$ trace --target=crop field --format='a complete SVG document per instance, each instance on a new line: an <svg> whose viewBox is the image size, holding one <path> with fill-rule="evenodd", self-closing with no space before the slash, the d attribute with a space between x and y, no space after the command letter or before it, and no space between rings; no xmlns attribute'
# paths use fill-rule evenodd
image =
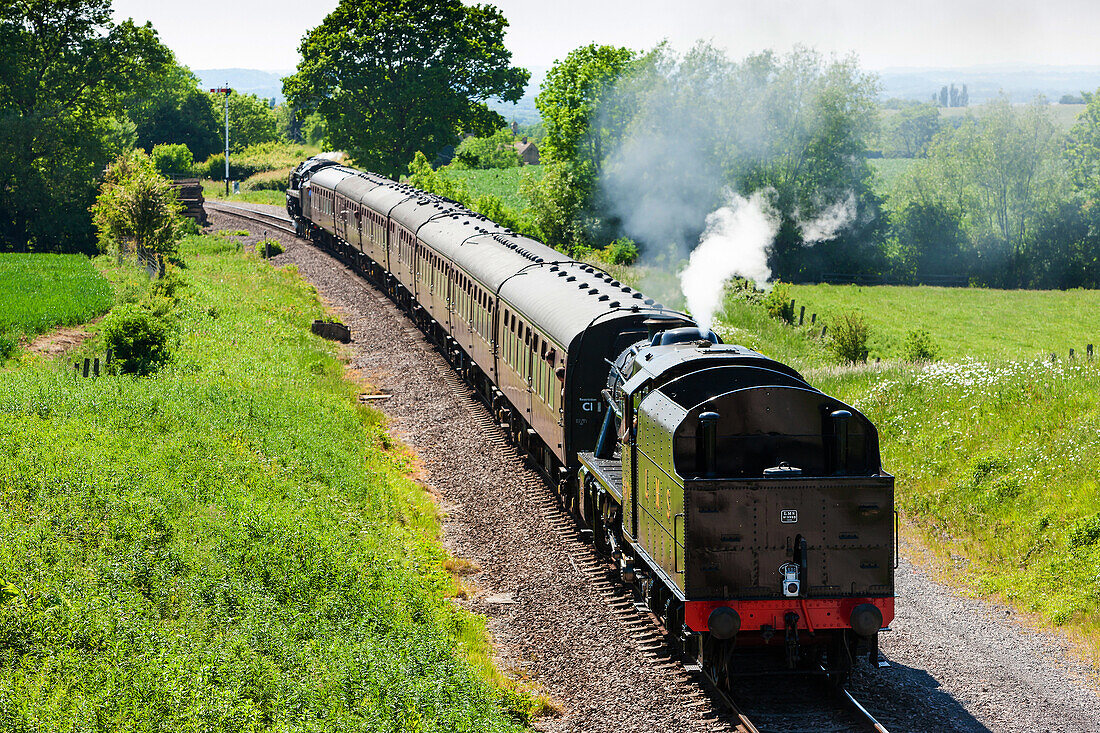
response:
<svg viewBox="0 0 1100 733"><path fill-rule="evenodd" d="M84 323L107 311L113 301L112 291L106 279L97 271L88 258L74 254L0 254L0 339L15 341L44 333L55 327Z"/></svg>
<svg viewBox="0 0 1100 733"><path fill-rule="evenodd" d="M542 166L521 166L512 168L476 170L455 170L448 168L441 169L447 176L462 183L474 198L484 195L493 195L501 199L506 206L518 212L528 207L529 203L519 192L522 179L529 177L539 178L542 174Z"/></svg>
<svg viewBox="0 0 1100 733"><path fill-rule="evenodd" d="M531 708L530 698L495 681L484 621L451 602L459 587L445 567L436 509L425 490L408 478L410 457L388 437L380 412L357 404L358 387L347 380L335 346L309 333L309 323L324 312L315 293L291 268L277 269L219 237L192 237L183 242L184 268L168 316L174 344L173 361L151 377L111 376L81 380L60 362L33 362L0 372L0 665L0 730L175 731L345 730L519 731Z"/></svg>
<svg viewBox="0 0 1100 733"><path fill-rule="evenodd" d="M1049 291L927 287L831 285L793 285L791 291L797 307L806 306L808 320L811 311L827 321L843 311L858 310L866 317L871 327L870 348L872 357L901 358L907 333L915 328L929 331L943 359L955 360L967 357L983 360L1032 359L1055 353L1064 359L1070 348L1083 357L1087 342L1100 349L1100 290Z"/></svg>

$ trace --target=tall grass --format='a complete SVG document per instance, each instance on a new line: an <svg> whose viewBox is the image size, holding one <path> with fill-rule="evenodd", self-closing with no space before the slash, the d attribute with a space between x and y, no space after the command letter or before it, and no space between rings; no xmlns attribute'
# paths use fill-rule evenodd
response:
<svg viewBox="0 0 1100 733"><path fill-rule="evenodd" d="M34 336L48 331L55 327L83 323L105 312L113 302L111 288L86 257L78 255L38 254L0 254L0 336L15 339Z"/></svg>
<svg viewBox="0 0 1100 733"><path fill-rule="evenodd" d="M118 376L79 380L59 363L32 364L0 373L0 667L0 731L140 731L483 731L516 730L529 709L526 697L499 690L478 669L489 656L483 622L450 602L457 585L444 568L436 510L425 492L407 477L409 458L390 442L379 413L359 405L331 345L310 334L309 322L323 313L315 292L290 269L278 270L213 238L190 238L182 247L188 267L173 318L175 361L150 378Z"/></svg>

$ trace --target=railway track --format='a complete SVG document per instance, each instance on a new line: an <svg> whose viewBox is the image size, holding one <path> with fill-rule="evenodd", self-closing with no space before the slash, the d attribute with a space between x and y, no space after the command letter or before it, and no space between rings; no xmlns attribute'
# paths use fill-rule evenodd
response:
<svg viewBox="0 0 1100 733"><path fill-rule="evenodd" d="M447 362L447 368L441 370L441 376L451 392L462 399L481 429L483 439L503 452L525 462L530 470L523 486L536 498L542 516L564 544L574 569L591 581L603 600L628 631L640 655L667 675L681 691L684 707L696 709L702 719L737 733L778 733L804 730L815 733L842 733L858 730L888 732L847 690L839 689L836 701L830 700L826 709L787 711L791 701L775 697L774 693L751 697L751 707L778 710L759 717L759 713L747 714L748 704L740 704L699 666L682 660L664 641L665 631L657 617L643 604L636 604L631 594L617 578L615 564L597 555L591 541L591 531L579 526L572 513L563 507L559 495L524 452L499 425L481 398ZM205 204L215 211L266 226L293 236L298 236L289 219L265 212L208 200ZM372 279L356 274L385 298ZM407 334L425 335L411 322ZM445 349L433 343L437 351L446 359ZM335 260L343 261L337 254L328 252ZM781 684L785 692L790 686Z"/></svg>
<svg viewBox="0 0 1100 733"><path fill-rule="evenodd" d="M212 210L265 225L287 234L298 236L293 223L285 216L280 216L257 210L224 203L220 201L207 199L204 205Z"/></svg>

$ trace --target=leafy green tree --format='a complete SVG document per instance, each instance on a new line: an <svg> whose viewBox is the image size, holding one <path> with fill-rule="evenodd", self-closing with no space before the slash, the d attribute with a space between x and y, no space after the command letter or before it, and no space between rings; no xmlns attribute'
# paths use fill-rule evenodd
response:
<svg viewBox="0 0 1100 733"><path fill-rule="evenodd" d="M887 157L900 157L911 158L923 156L935 135L942 129L943 124L939 110L935 105L929 104L903 106L895 115L888 118L885 135L887 145L884 152Z"/></svg>
<svg viewBox="0 0 1100 733"><path fill-rule="evenodd" d="M562 61L556 62L547 74L535 101L546 129L540 151L552 160L590 164L596 176L609 147L608 142L621 136L621 116L611 116L609 110L615 85L636 55L630 49L606 45L591 44L571 51Z"/></svg>
<svg viewBox="0 0 1100 733"><path fill-rule="evenodd" d="M436 151L453 142L462 131L485 135L504 126L504 119L486 106L486 100L496 97L513 102L520 98L530 74L524 70L510 66L511 54L504 46L505 17L491 5L464 6L460 0L342 0L336 9L305 36L300 47L302 59L295 74L284 81L284 91L290 103L305 112L319 111L327 123L326 139L331 146L348 151L361 165L396 176L419 150Z"/></svg>
<svg viewBox="0 0 1100 733"><path fill-rule="evenodd" d="M229 95L229 138L231 154L240 152L246 148L257 144L273 142L278 139L276 114L267 101L253 94L244 95L234 92ZM210 95L220 103L225 104L222 95Z"/></svg>
<svg viewBox="0 0 1100 733"><path fill-rule="evenodd" d="M152 159L141 150L135 150L121 157L107 169L99 195L92 209L94 219L102 243L112 250L127 251L132 246L136 253L144 257L154 254L169 256L175 255L183 224L181 216L182 206L171 183L157 172Z"/></svg>
<svg viewBox="0 0 1100 733"><path fill-rule="evenodd" d="M476 169L502 168L517 167L520 163L518 154L513 146L514 138L509 128L502 128L489 137L467 137L455 150L454 160L461 167Z"/></svg>
<svg viewBox="0 0 1100 733"><path fill-rule="evenodd" d="M199 81L191 71L177 63L173 59L164 67L163 72L149 77L130 90L124 103L127 116L135 123L137 145L149 151L159 144L185 144L189 149L193 157L202 159L222 148L222 121L221 108L209 94L199 88Z"/></svg>
<svg viewBox="0 0 1100 733"><path fill-rule="evenodd" d="M0 4L0 249L94 251L95 245L88 209L95 196L95 178L130 135L123 123L126 92L162 70L170 58L151 26L137 26L129 21L117 24L112 20L109 0L11 0Z"/></svg>
<svg viewBox="0 0 1100 733"><path fill-rule="evenodd" d="M1100 93L1089 95L1086 109L1078 115L1077 120L1070 132L1066 152L1066 156L1075 189L1082 192L1086 198L1086 206L1091 209L1100 209Z"/></svg>
<svg viewBox="0 0 1100 733"><path fill-rule="evenodd" d="M968 117L957 130L946 130L935 137L928 150L928 156L910 170L892 195L892 207L899 212L914 203L926 208L939 208L958 218L966 235L973 271L990 284L1007 287L1025 287L1031 278L1028 267L1037 222L1068 193L1066 170L1059 152L1062 141L1050 117L1049 107L1042 98L1025 107L1016 107L1003 97L985 104L977 116Z"/></svg>

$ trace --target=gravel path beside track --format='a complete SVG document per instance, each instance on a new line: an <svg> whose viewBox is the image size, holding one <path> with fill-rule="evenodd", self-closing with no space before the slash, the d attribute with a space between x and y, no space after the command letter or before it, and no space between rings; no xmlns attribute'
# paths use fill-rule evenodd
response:
<svg viewBox="0 0 1100 733"><path fill-rule="evenodd" d="M533 473L484 423L484 411L473 398L455 393L444 378L450 367L390 301L325 253L288 235L276 234L288 251L273 260L276 265L293 263L353 330L353 365L369 382L394 396L377 404L388 415L392 430L417 453L424 480L445 512L444 535L448 549L482 569L468 579L475 591L465 604L489 618L502 666L516 676L533 681L562 708L562 715L538 721L536 728L548 731L730 731L695 687L644 658L622 617L612 611L584 566L589 557L564 551L562 532L531 488ZM858 674L850 689L890 731L966 732L993 731L1100 731L1100 706L1093 688L1095 670L1077 661L1057 636L1018 625L1007 607L967 598L937 582L906 559L905 547L897 577L898 616L882 640L882 652L892 667ZM251 228L238 218L212 213L212 229ZM257 211L278 212L280 208L252 204Z"/></svg>

